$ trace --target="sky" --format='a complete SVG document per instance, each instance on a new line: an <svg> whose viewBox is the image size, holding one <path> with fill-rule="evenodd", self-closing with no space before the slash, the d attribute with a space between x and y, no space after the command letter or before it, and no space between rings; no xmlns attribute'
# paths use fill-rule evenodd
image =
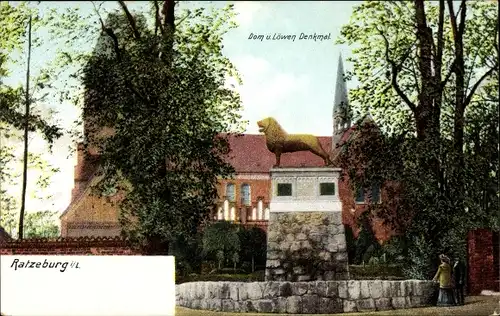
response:
<svg viewBox="0 0 500 316"><path fill-rule="evenodd" d="M320 136L332 136L332 113L338 60L341 53L344 61L344 69L349 70L351 66L344 60L351 54L348 47L334 44L340 33L341 26L348 23L353 8L362 1L324 1L290 2L283 1L261 2L234 2L239 27L230 31L224 38L224 53L235 65L242 77L243 85L237 87L243 103L243 119L249 121L246 133L258 134L256 121L269 116L275 117L288 133L308 133ZM65 135L55 143L52 153L47 152L42 141L35 139L32 144L34 150L45 151L45 155L50 162L60 168L60 172L53 176L48 192L54 196L54 200L40 201L28 197L28 209L35 210L43 208L62 212L69 205L74 181L73 175L76 157L70 155L68 148L71 143L71 136ZM58 113L56 117L63 127L68 128L80 114L77 108L67 103L57 104L53 106ZM46 7L79 6L83 12L91 13L93 9L92 3L85 1L73 2L41 2ZM182 1L179 8L209 6L222 7L229 3L222 1L209 2L205 1ZM130 10L147 10L149 3L138 1L127 1ZM49 53L33 56L33 64L41 64L54 57ZM328 40L298 40L302 33L309 35L328 35ZM285 39L277 40L271 39L288 35L295 36L295 41ZM116 2L109 1L103 7L112 8L117 7ZM92 50L94 43L86 43L85 49ZM251 37L263 35L263 39L249 39ZM347 82L347 88L353 87L354 82ZM268 35L272 38L267 40Z"/></svg>

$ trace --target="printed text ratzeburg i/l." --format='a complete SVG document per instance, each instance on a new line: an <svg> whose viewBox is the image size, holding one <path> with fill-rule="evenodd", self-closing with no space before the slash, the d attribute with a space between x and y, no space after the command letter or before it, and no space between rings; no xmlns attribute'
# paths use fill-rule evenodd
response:
<svg viewBox="0 0 500 316"><path fill-rule="evenodd" d="M302 33L298 36L294 34L281 34L283 33L266 34L268 35L250 33L248 40L261 40L259 41L267 40L275 40L273 41L282 40L295 42L294 41L298 38L298 40L307 40L320 41L331 40L331 33L325 34L316 34L318 33L308 34Z"/></svg>
<svg viewBox="0 0 500 316"><path fill-rule="evenodd" d="M17 271L18 269L33 268L51 269L55 269L59 268L59 272L65 272L69 264L70 268L80 269L79 262L71 261L73 262L62 262L58 261L58 262L47 261L47 258L43 261L33 261L29 260L25 261L21 261L17 258L13 260L11 267L12 268Z"/></svg>

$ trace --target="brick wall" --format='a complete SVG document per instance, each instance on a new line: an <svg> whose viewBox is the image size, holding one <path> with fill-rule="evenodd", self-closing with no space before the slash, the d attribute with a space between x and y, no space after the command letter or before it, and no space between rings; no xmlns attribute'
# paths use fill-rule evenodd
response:
<svg viewBox="0 0 500 316"><path fill-rule="evenodd" d="M489 290L500 291L499 284L499 267L494 265L493 236L494 235L492 231L487 229L477 229L479 230L470 231L468 235L468 284L469 294L473 295L477 295L483 290Z"/></svg>
<svg viewBox="0 0 500 316"><path fill-rule="evenodd" d="M352 189L350 180L348 175L345 172L339 182L339 197L342 203L342 223L351 227L355 238L359 235L360 229L359 230L358 220L362 214L368 210L368 204L364 203L356 203L354 193ZM384 224L383 218L373 217L371 222L374 233L377 240L384 242L390 239L394 234L393 230L388 225ZM399 200L391 196L389 197L385 189L386 186L396 187L395 183L385 183L381 190L381 198L384 206L390 209L395 209Z"/></svg>
<svg viewBox="0 0 500 316"><path fill-rule="evenodd" d="M44 238L40 239L28 239L20 241L16 240L4 242L0 242L0 255L141 255L140 251L130 246L128 242L120 238L106 238L100 237L94 238L84 237L82 238L66 238L48 239Z"/></svg>
<svg viewBox="0 0 500 316"><path fill-rule="evenodd" d="M270 192L269 192L271 183L270 179L252 179L250 174L247 179L242 175L235 179L223 179L219 180L218 191L218 196L223 199L226 194L225 190L228 183L233 183L235 186L235 200L237 207L241 207L241 200L242 196L241 191L241 185L246 184L250 185L250 189L251 203L257 203L259 197L263 198L264 203L270 203ZM265 176L269 177L269 174L268 174L262 176Z"/></svg>

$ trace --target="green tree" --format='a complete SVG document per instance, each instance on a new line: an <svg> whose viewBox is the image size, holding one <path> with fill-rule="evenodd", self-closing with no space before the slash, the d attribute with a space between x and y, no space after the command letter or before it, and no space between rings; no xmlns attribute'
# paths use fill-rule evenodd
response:
<svg viewBox="0 0 500 316"><path fill-rule="evenodd" d="M384 206L371 206L373 210L393 223L397 222L411 242L408 257L411 277L428 278L437 263L436 256L443 251L465 254L465 235L470 228L489 225L497 220L497 201L498 167L485 161L496 153L498 158L498 139L494 140L492 131L498 131L498 74L498 12L494 2L461 1L459 9L454 8L454 2L442 0L436 3L417 0L413 2L369 1L355 8L352 17L352 22L342 28L339 42L352 45L354 55L350 60L355 68L346 78L356 77L361 85L350 93L354 113L359 117L370 111L376 118L384 134L365 169L363 174L352 172L354 182L365 184L377 179L400 182L398 216L391 216L389 212L384 213ZM351 143L349 156L353 157L362 150ZM473 179L477 173L481 175L482 185ZM473 147L474 139L481 145ZM397 198L394 194L389 200Z"/></svg>
<svg viewBox="0 0 500 316"><path fill-rule="evenodd" d="M73 36L86 29L80 21L84 19L72 10L41 10L39 5L30 2L10 3L5 1L0 3L0 172L2 183L0 194L0 201L2 205L1 224L7 226L10 232L14 231L13 225L20 225L17 230L19 237L23 237L23 220L26 209L26 197L29 187L35 187L35 198L39 198L40 191L47 187L51 175L59 170L49 165L44 156L26 148L30 141L41 136L45 139L50 151L55 140L61 136L64 130L54 122L54 112L51 106L57 94L62 93L59 99L60 103L69 98L57 84L57 79L82 58L70 58L83 55L70 54L72 44L78 42ZM55 59L36 65L30 65L29 60L30 52L33 56L46 54L49 48L57 51ZM15 83L16 69L29 69L25 77L24 84ZM23 181L19 181L20 174L18 168L21 161L24 165ZM22 194L16 194L9 188L22 186ZM22 148L22 141L26 147L23 154L18 152L18 148ZM50 35L50 40L43 41L41 34ZM19 214L19 220L13 219ZM21 212L15 211L20 206Z"/></svg>
<svg viewBox="0 0 500 316"><path fill-rule="evenodd" d="M267 246L266 233L261 229L257 227L252 227L248 228L243 228L239 230L239 236L241 247L241 252L240 257L242 261L247 261L251 262L251 268L252 272L255 272L255 267L256 263L261 265L265 264L266 258L267 252L266 254Z"/></svg>
<svg viewBox="0 0 500 316"><path fill-rule="evenodd" d="M0 150L0 183L2 184L0 187L0 224L12 237L12 233L17 223L16 214L17 216L16 207L16 201L12 194L5 188L13 185L14 179L13 175L14 173L11 162L15 158L13 154L14 148L11 146L7 147L3 145ZM8 133L7 129L2 129L2 136ZM3 124L0 123L0 129Z"/></svg>
<svg viewBox="0 0 500 316"><path fill-rule="evenodd" d="M26 75L25 98L24 102L25 104L24 131L23 144L24 142L23 165L23 178L22 185L21 208L19 218L18 238L19 240L23 239L24 224L24 220L26 204L26 198L28 167L28 155L29 151L28 147L29 141L28 137L29 135L29 121L31 101L30 98L30 67L32 47L32 17L30 14L28 22L28 37L27 62Z"/></svg>
<svg viewBox="0 0 500 316"><path fill-rule="evenodd" d="M25 221L25 238L54 238L59 236L59 227L57 223L58 213L50 211L40 211L36 212L31 212L26 214Z"/></svg>
<svg viewBox="0 0 500 316"><path fill-rule="evenodd" d="M171 254L175 256L176 272L183 276L193 273L200 273L203 260L202 235L200 232L193 232L193 234L190 238L178 237L171 245Z"/></svg>
<svg viewBox="0 0 500 316"><path fill-rule="evenodd" d="M239 228L238 226L229 222L221 221L210 225L206 227L203 233L202 245L205 256L216 258L218 263L218 269L224 268L224 264L231 261L238 262L240 258L239 258L238 254L241 248L238 232Z"/></svg>
<svg viewBox="0 0 500 316"><path fill-rule="evenodd" d="M240 114L241 104L238 94L226 86L226 77L237 77L237 72L222 52L222 36L234 26L231 21L234 14L230 6L225 9L208 11L203 9L189 10L174 13L174 1L153 2L152 15L147 17L130 13L125 3L120 1L121 10L108 15L106 22L100 19L102 30L101 45L84 69L86 137L87 145L97 147L101 154L100 160L101 172L106 175L97 191L114 183L127 193L120 205L124 235L155 252L168 250L168 245L179 236L190 237L200 224L207 220L216 198L217 177L228 177L233 169L222 158L228 151L228 142L223 133L240 130ZM98 132L107 127L109 132L104 138Z"/></svg>
<svg viewBox="0 0 500 316"><path fill-rule="evenodd" d="M2 207L0 209L0 225L12 236L17 234L19 226L19 212L20 196L15 194L19 185L21 172L15 171L20 168L22 161L16 161L12 153L15 152L15 148L7 148L3 147L0 153L0 166L2 186L0 190L0 202ZM47 189L49 187L52 176L60 170L51 165L42 155L33 153L28 153L28 173L33 180L32 184L27 192L32 201L50 201L54 198ZM44 215L43 221L36 220L37 230L40 231L46 230L53 231L53 226L58 227L55 216ZM25 214L25 218L38 218L36 214L41 212L31 209ZM32 222L34 221L26 219L24 225L25 231L31 230L32 225L26 221ZM52 218L52 222L45 219ZM24 237L29 237L27 232ZM51 211L41 211L46 213Z"/></svg>

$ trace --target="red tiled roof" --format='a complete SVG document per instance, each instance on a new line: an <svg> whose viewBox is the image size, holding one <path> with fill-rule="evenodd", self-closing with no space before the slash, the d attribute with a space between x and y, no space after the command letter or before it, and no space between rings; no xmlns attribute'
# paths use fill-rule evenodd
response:
<svg viewBox="0 0 500 316"><path fill-rule="evenodd" d="M226 161L234 167L236 173L268 173L275 164L276 160L275 155L267 150L265 135L247 134L229 134L229 141L231 150ZM281 167L320 167L324 166L323 159L307 151L301 151L303 152L287 153L281 155ZM96 170L96 164L91 162L85 165L82 176L85 180L90 181L93 177ZM318 138L324 150L332 155L332 136L319 136ZM344 133L339 144L344 144L352 134L355 129L354 125ZM85 192L85 188L82 188L79 195L74 201L78 200ZM338 150L334 148L334 153Z"/></svg>
<svg viewBox="0 0 500 316"><path fill-rule="evenodd" d="M231 151L227 160L234 168L237 173L268 173L275 164L276 160L275 155L268 150L266 144L265 135L243 134L241 135L230 135L229 139ZM280 167L321 167L325 165L323 159L307 151L289 153L281 154ZM318 138L324 150L330 154L331 148L332 137L320 136Z"/></svg>

